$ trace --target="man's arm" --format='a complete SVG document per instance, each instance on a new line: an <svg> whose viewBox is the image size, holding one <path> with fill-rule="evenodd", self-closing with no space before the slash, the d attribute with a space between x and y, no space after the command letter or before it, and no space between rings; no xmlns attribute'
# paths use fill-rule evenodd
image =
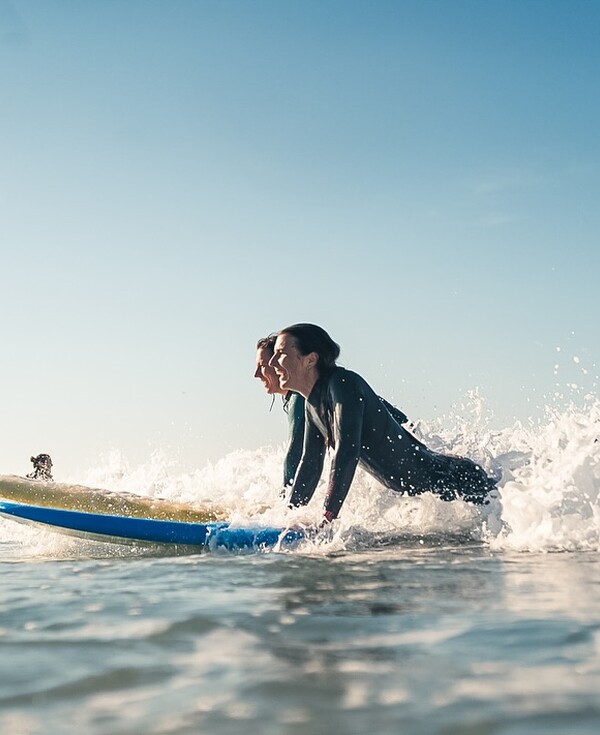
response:
<svg viewBox="0 0 600 735"><path fill-rule="evenodd" d="M305 425L305 402L302 396L294 393L288 403L289 438L288 445L284 461L284 490L292 485L303 453L303 449Z"/></svg>

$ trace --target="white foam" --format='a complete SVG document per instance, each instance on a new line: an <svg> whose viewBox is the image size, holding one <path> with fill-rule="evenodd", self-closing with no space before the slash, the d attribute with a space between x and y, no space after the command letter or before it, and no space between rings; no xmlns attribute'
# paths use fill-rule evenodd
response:
<svg viewBox="0 0 600 735"><path fill-rule="evenodd" d="M487 472L500 479L498 497L486 509L459 502L445 503L429 494L414 498L399 497L359 470L331 538L326 543L327 551L346 549L389 538L401 544L406 537L450 536L463 535L486 542L494 549L531 550L600 550L600 441L600 403L596 397L588 394L578 406L571 404L561 410L548 407L544 421L515 424L500 430L491 428L492 420L480 395L474 390L454 413L428 425L422 421L414 430L433 450L467 456L481 464ZM81 477L60 478L66 481L197 504L214 503L229 508L234 525L251 522L280 526L315 523L321 518L325 487L322 480L309 507L290 511L280 497L284 445L253 450L237 450L190 473L181 473L169 457L155 451L146 463L132 467L121 453L115 451ZM50 546L71 551L75 542L5 521L0 521L0 540L27 546L29 553L49 554ZM311 549L316 552L324 545L318 538Z"/></svg>

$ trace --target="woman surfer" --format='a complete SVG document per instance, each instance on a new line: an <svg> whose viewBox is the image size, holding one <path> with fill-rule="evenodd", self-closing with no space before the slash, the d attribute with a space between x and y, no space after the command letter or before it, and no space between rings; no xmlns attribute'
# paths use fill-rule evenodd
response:
<svg viewBox="0 0 600 735"><path fill-rule="evenodd" d="M306 505L313 496L322 472L326 448L331 447L333 454L325 504L325 520L330 521L337 517L349 490L358 464L387 487L402 494L415 495L430 491L446 501L459 499L482 505L495 484L478 465L467 459L439 454L431 450L406 430L360 375L335 365L341 349L321 327L311 324L296 324L279 331L269 365L277 374L281 392L293 391L306 398L306 422L302 455L292 486L290 506Z"/></svg>
<svg viewBox="0 0 600 735"><path fill-rule="evenodd" d="M305 398L297 392L281 388L278 375L269 363L274 353L274 348L277 335L272 334L258 340L256 348L256 366L254 377L261 380L268 395L280 394L283 398L283 407L288 416L288 445L284 459L283 486L281 494L283 497L293 482L302 455L305 426ZM378 398L397 422L403 424L408 421L407 416L399 409L389 403L384 398Z"/></svg>

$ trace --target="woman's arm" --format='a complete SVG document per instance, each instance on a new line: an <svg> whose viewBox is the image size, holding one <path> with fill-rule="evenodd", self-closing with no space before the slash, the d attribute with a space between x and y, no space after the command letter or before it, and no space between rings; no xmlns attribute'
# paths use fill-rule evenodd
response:
<svg viewBox="0 0 600 735"><path fill-rule="evenodd" d="M333 403L333 435L335 447L333 454L327 497L325 504L325 516L328 521L336 518L347 495L353 480L362 449L362 435L365 401L351 380L346 379L337 381L330 386L331 396Z"/></svg>
<svg viewBox="0 0 600 735"><path fill-rule="evenodd" d="M324 437L310 421L306 421L304 433L304 440L302 457L295 477L289 502L290 506L306 505L312 497L322 473L325 453L325 444Z"/></svg>

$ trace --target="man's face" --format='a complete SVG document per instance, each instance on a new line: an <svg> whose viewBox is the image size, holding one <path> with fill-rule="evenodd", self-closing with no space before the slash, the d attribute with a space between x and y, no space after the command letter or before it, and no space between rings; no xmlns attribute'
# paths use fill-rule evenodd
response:
<svg viewBox="0 0 600 735"><path fill-rule="evenodd" d="M256 369L254 375L255 378L260 379L265 387L267 394L271 395L287 392L280 389L278 377L273 367L269 366L269 361L274 353L268 348L258 348L256 355Z"/></svg>

